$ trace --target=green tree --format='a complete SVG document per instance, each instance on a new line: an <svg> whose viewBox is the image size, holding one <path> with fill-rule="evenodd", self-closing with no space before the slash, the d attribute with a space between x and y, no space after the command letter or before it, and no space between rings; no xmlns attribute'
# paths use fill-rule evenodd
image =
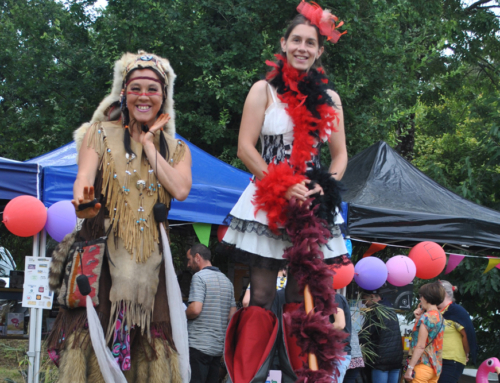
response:
<svg viewBox="0 0 500 383"><path fill-rule="evenodd" d="M31 158L44 153L70 141L72 131L84 121L89 119L100 97L107 87L106 83L100 80L102 72L109 73L107 64L95 59L91 49L92 44L91 21L85 13L83 5L73 4L67 10L62 3L50 0L5 0L0 3L0 93L0 116L3 126L0 132L0 156L23 160Z"/></svg>

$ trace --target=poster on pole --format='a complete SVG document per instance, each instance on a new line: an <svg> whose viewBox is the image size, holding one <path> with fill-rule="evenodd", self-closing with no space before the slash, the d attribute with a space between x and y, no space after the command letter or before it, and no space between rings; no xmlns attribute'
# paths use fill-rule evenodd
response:
<svg viewBox="0 0 500 383"><path fill-rule="evenodd" d="M51 259L52 258L27 256L25 260L25 276L23 288L23 296L22 305L23 307L36 308L51 309L52 307L54 293L49 288L49 267Z"/></svg>

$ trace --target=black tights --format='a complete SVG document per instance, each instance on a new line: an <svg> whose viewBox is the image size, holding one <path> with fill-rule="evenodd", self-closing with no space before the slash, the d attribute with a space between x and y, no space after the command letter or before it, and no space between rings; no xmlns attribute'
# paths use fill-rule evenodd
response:
<svg viewBox="0 0 500 383"><path fill-rule="evenodd" d="M274 300L276 292L276 285L278 270L274 270L252 266L250 269L250 282L251 286L250 291L250 306L258 306L270 310ZM293 277L290 273L287 276L287 283L285 289L286 302L289 303L302 301L303 297L300 293L297 281Z"/></svg>

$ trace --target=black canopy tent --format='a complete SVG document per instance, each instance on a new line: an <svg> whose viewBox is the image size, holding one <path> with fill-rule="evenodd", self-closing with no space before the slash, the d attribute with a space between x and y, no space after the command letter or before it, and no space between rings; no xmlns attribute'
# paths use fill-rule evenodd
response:
<svg viewBox="0 0 500 383"><path fill-rule="evenodd" d="M472 248L477 251L484 251L488 249L500 249L500 212L480 206L459 196L435 182L396 153L387 143L380 141L350 159L344 176L342 180L347 190L342 198L349 204L348 217L348 230L351 237L370 241L403 244L430 241L455 247Z"/></svg>

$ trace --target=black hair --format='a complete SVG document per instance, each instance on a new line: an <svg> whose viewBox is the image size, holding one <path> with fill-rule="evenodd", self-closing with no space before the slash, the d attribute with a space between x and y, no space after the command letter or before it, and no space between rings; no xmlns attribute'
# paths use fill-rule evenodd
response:
<svg viewBox="0 0 500 383"><path fill-rule="evenodd" d="M192 257L193 257L197 254L198 254L206 261L211 261L211 256L212 258L211 252L208 248L207 246L198 243L198 244L193 245L189 250Z"/></svg>
<svg viewBox="0 0 500 383"><path fill-rule="evenodd" d="M135 70L142 69L148 69L153 71L162 81L163 88L162 97L162 104L158 112L157 117L162 113L164 105L166 101L167 93L167 85L163 82L163 78L158 71L153 68L136 68L129 72L123 82L122 88L124 91L120 101L120 108L122 116L122 126L129 126L129 128L126 128L124 134L124 145L126 153L130 156L135 156L135 153L132 151L130 143L130 120L129 111L127 105L127 101L126 94L125 90L127 81L129 80L130 76ZM169 156L169 151L167 143L163 132L160 136L160 153L162 157L168 160ZM147 131L147 127L144 125L140 128Z"/></svg>

